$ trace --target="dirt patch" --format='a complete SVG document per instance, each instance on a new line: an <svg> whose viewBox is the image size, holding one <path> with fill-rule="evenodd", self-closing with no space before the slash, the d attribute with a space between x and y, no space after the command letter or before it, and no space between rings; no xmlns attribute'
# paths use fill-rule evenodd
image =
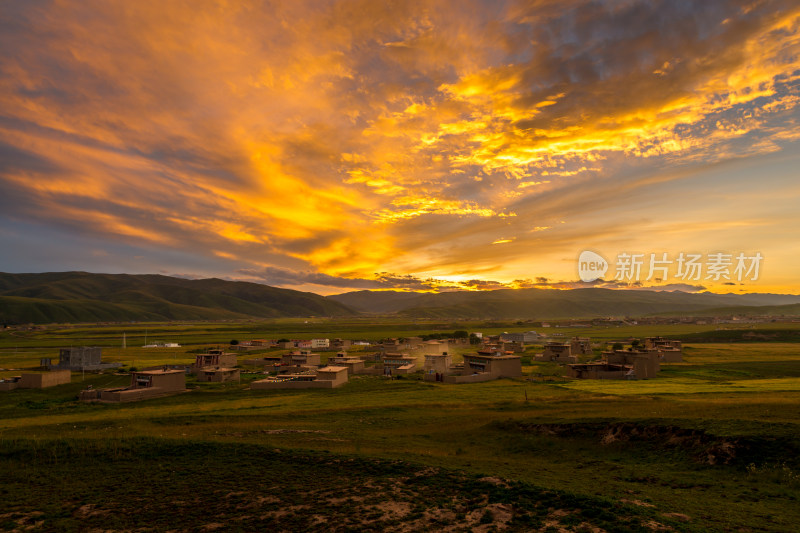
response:
<svg viewBox="0 0 800 533"><path fill-rule="evenodd" d="M509 487L508 481L497 477L485 477L478 479L480 481L507 488Z"/></svg>
<svg viewBox="0 0 800 533"><path fill-rule="evenodd" d="M675 512L671 513L666 513L662 514L662 516L684 522L688 522L691 521L691 517L687 515L679 513L673 513Z"/></svg>
<svg viewBox="0 0 800 533"><path fill-rule="evenodd" d="M655 507L654 505L640 500L620 499L619 501L622 503L640 506L641 507L651 507L649 508Z"/></svg>
<svg viewBox="0 0 800 533"><path fill-rule="evenodd" d="M75 516L80 518L84 518L100 516L104 516L110 514L110 511L96 508L96 505L92 504L87 504L78 508L75 512Z"/></svg>
<svg viewBox="0 0 800 533"><path fill-rule="evenodd" d="M398 518L406 516L411 513L411 504L407 502L391 501L379 503L376 507L385 513L390 514L394 518Z"/></svg>

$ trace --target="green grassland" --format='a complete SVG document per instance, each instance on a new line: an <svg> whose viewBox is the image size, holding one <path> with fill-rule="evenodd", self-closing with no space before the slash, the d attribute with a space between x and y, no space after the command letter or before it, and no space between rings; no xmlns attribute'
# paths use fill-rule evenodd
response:
<svg viewBox="0 0 800 533"><path fill-rule="evenodd" d="M525 378L466 385L427 383L418 374L392 380L360 375L335 390L250 391L247 383L258 376L244 373L241 383L211 384L188 381L189 393L126 405L80 404L74 399L81 388L126 385L127 375L74 374L73 383L43 390L18 390L0 393L0 530L165 530L480 531L794 531L800 517L800 343L759 339L751 342L687 344L683 363L664 364L658 378L644 381L566 381L558 364L530 362L535 347L523 355ZM121 348L120 326L60 327L0 335L0 367L31 368L66 342L104 345L104 358L139 367L192 360L198 346L248 338L311 337L383 338L458 329L488 333L537 329L525 324L367 322L357 319L308 323L281 319L265 323L147 324L149 338L185 344L173 349ZM631 337L715 334L715 326L629 326L622 328L553 328L549 331L589 337L598 343ZM800 324L758 324L757 328L791 337ZM135 331L145 332L142 324L129 325L128 346Z"/></svg>

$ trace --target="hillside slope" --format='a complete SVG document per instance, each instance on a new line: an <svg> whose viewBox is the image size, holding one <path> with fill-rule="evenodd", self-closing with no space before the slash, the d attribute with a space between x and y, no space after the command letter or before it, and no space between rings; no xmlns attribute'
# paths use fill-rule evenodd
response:
<svg viewBox="0 0 800 533"><path fill-rule="evenodd" d="M315 294L271 287L261 284L210 279L191 280L160 275L97 274L82 272L33 274L0 274L0 320L12 323L30 323L148 320L204 320L316 316L347 316L355 313L346 306Z"/></svg>

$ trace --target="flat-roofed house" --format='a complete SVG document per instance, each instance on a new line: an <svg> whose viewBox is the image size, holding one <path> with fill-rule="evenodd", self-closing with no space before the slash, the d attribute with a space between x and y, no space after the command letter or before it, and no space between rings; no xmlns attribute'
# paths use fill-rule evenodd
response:
<svg viewBox="0 0 800 533"><path fill-rule="evenodd" d="M452 357L446 352L439 354L431 354L425 355L425 358L423 367L425 374L445 374L449 372L452 366Z"/></svg>
<svg viewBox="0 0 800 533"><path fill-rule="evenodd" d="M423 355L435 355L450 351L449 350L449 340L431 340L423 342L421 346Z"/></svg>
<svg viewBox="0 0 800 533"><path fill-rule="evenodd" d="M610 364L617 364L630 366L634 372L630 379L647 379L655 377L660 370L660 354L658 350L612 350L603 353L603 357L606 362Z"/></svg>
<svg viewBox="0 0 800 533"><path fill-rule="evenodd" d="M216 368L231 368L237 365L237 355L232 353L227 353L220 349L209 349L206 354L196 354L194 363L190 369L190 373L197 374L201 369Z"/></svg>
<svg viewBox="0 0 800 533"><path fill-rule="evenodd" d="M310 349L325 349L330 347L330 340L326 338L322 339L311 339L311 344Z"/></svg>
<svg viewBox="0 0 800 533"><path fill-rule="evenodd" d="M659 360L660 356L658 350L614 350L603 352L603 362L567 365L567 376L582 379L647 379L654 378L660 370Z"/></svg>
<svg viewBox="0 0 800 533"><path fill-rule="evenodd" d="M386 353L383 358L380 364L374 367L382 374L391 376L398 375L408 374L414 371L416 367L417 358L403 353Z"/></svg>
<svg viewBox="0 0 800 533"><path fill-rule="evenodd" d="M236 382L240 381L240 370L236 368L203 368L196 373L198 381L211 382L230 382L234 381Z"/></svg>
<svg viewBox="0 0 800 533"><path fill-rule="evenodd" d="M38 389L50 387L71 382L71 371L64 369L62 370L55 370L44 372L24 373L20 375L0 380L0 391L8 391L16 389Z"/></svg>
<svg viewBox="0 0 800 533"><path fill-rule="evenodd" d="M348 368L348 375L351 375L364 372L365 366L365 361L358 357L348 355L346 352L342 351L333 356L328 359L328 365L335 366L342 366Z"/></svg>
<svg viewBox="0 0 800 533"><path fill-rule="evenodd" d="M605 363L601 362L596 363L574 364L567 365L566 376L581 379L626 379L632 371L632 367L625 365Z"/></svg>
<svg viewBox="0 0 800 533"><path fill-rule="evenodd" d="M51 365L49 369L58 370L87 371L95 371L121 367L121 363L103 363L101 359L102 355L102 347L79 347L61 348L59 351L59 363L56 365Z"/></svg>
<svg viewBox="0 0 800 533"><path fill-rule="evenodd" d="M504 333L499 336L501 340L508 342L531 343L536 342L539 338L538 332L533 331L530 331L522 333Z"/></svg>
<svg viewBox="0 0 800 533"><path fill-rule="evenodd" d="M265 355L259 358L251 359L246 359L241 362L245 365L256 366L263 366L263 367L280 365L282 361L282 356L277 354L273 355Z"/></svg>
<svg viewBox="0 0 800 533"><path fill-rule="evenodd" d="M336 338L331 341L330 345L330 349L335 351L346 350L350 347L352 343L350 340L338 338Z"/></svg>
<svg viewBox="0 0 800 533"><path fill-rule="evenodd" d="M159 370L147 370L131 372L131 383L129 387L118 389L106 389L98 391L83 391L96 393L96 395L89 394L85 396L81 394L82 399L97 399L108 402L122 402L137 401L176 394L186 390L185 383L186 374L184 370L170 369L161 369Z"/></svg>
<svg viewBox="0 0 800 533"><path fill-rule="evenodd" d="M555 342L549 342L544 345L544 351L536 356L535 357L536 361L546 362L569 363L578 363L578 357L572 353L572 345L567 343Z"/></svg>
<svg viewBox="0 0 800 533"><path fill-rule="evenodd" d="M576 337L578 336L572 338L570 342L571 348L571 353L575 355L590 355L593 353L592 350L591 339L584 337Z"/></svg>
<svg viewBox="0 0 800 533"><path fill-rule="evenodd" d="M281 363L282 365L293 366L318 366L321 364L320 359L320 354L312 353L306 350L302 350L298 351L293 351L282 356Z"/></svg>
<svg viewBox="0 0 800 533"><path fill-rule="evenodd" d="M348 371L346 367L340 366L327 366L312 370L275 376L271 376L261 380L254 381L250 384L250 388L254 390L275 389L282 389L335 388L345 384L348 380Z"/></svg>
<svg viewBox="0 0 800 533"><path fill-rule="evenodd" d="M645 348L658 350L661 354L661 361L668 363L677 362L682 362L682 342L678 340L670 340L659 336L657 337L649 337L645 339Z"/></svg>
<svg viewBox="0 0 800 533"><path fill-rule="evenodd" d="M514 378L522 376L521 357L510 352L494 352L487 350L481 350L474 354L465 354L463 364L454 366L452 370L456 372L444 376L443 381L450 383L470 383L488 381L503 378Z"/></svg>
<svg viewBox="0 0 800 533"><path fill-rule="evenodd" d="M48 372L26 373L22 374L17 388L45 388L67 383L71 382L71 370L53 370Z"/></svg>

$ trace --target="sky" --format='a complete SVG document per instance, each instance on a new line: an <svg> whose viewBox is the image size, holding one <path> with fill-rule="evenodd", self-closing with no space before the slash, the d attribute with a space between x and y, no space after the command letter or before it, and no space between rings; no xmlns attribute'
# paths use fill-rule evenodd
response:
<svg viewBox="0 0 800 533"><path fill-rule="evenodd" d="M800 3L793 0L446 1L378 1L30 0L0 3L0 271L144 273L245 280L326 294L365 289L440 290L593 286L699 291L800 293L796 264L800 255ZM583 250L598 254L608 270L598 281L583 281L578 259Z"/></svg>

